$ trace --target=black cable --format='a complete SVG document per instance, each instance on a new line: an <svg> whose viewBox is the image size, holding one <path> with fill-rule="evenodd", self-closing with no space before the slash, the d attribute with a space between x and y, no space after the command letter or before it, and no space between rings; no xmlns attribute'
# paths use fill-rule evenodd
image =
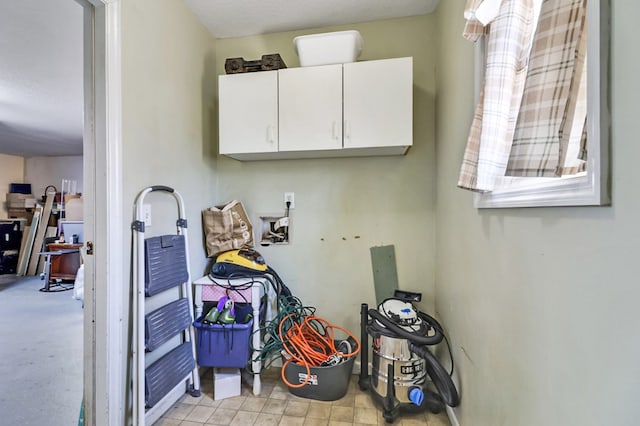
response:
<svg viewBox="0 0 640 426"><path fill-rule="evenodd" d="M209 278L213 281L215 285L225 289L225 293L229 296L229 292L232 291L236 293L245 303L250 303L247 299L242 292L253 287L253 286L257 281L254 276L238 276L233 278L231 277L221 277L213 276L210 272ZM249 280L249 281L235 285L230 283L232 279L245 279ZM217 280L227 280L227 284L222 283Z"/></svg>
<svg viewBox="0 0 640 426"><path fill-rule="evenodd" d="M436 319L425 313L421 311L417 311L418 314L423 320L428 322L431 326L439 331L442 335L445 341L448 351L450 359L451 364L451 368L449 374L452 377L454 370L454 359L452 353L451 347L447 337L440 323Z"/></svg>
<svg viewBox="0 0 640 426"><path fill-rule="evenodd" d="M289 218L290 211L291 201L286 201L286 206L285 217ZM289 242L289 231L288 220L287 222L287 226L286 226L284 231L285 237L285 241Z"/></svg>
<svg viewBox="0 0 640 426"><path fill-rule="evenodd" d="M293 294L292 293L289 288L285 285L283 281L274 269L268 266L267 267L267 271L275 278L281 293L285 296L290 296Z"/></svg>

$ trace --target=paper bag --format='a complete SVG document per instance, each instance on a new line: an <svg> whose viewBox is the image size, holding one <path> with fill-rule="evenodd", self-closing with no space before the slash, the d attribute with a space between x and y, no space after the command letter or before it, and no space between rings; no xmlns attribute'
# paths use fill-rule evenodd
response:
<svg viewBox="0 0 640 426"><path fill-rule="evenodd" d="M240 201L234 200L225 204L212 207L202 211L203 227L207 252L207 257L213 257L222 252L247 247L253 247L253 228L246 211L244 207Z"/></svg>

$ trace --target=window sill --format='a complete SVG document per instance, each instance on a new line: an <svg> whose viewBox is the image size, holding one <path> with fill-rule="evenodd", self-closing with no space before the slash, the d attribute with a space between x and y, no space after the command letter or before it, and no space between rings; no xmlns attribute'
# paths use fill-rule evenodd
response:
<svg viewBox="0 0 640 426"><path fill-rule="evenodd" d="M474 195L474 207L479 208L503 208L526 207L575 206L595 206L610 205L609 191L601 187L602 182L592 173L585 173L576 176L563 178L513 178L508 188L493 191L493 192Z"/></svg>

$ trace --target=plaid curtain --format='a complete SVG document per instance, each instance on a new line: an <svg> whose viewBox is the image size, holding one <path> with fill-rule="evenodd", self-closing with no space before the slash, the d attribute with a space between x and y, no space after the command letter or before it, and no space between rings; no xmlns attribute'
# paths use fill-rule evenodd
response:
<svg viewBox="0 0 640 426"><path fill-rule="evenodd" d="M487 29L474 15L484 0L468 0L464 15L467 20L463 36L475 42L485 32L487 36L487 51L485 81L471 127L458 182L459 187L481 192L492 191L498 176L553 176L584 171L586 162L586 101L577 101L577 97L568 95L586 91L586 26L586 0L546 0L542 0L503 1L498 15Z"/></svg>
<svg viewBox="0 0 640 426"><path fill-rule="evenodd" d="M494 188L496 176L504 176L511 148L517 118L524 89L528 58L535 27L535 0L504 0L501 4L498 16L491 22L487 37L487 51L485 80L480 100L472 124L458 182L459 187L476 191L490 191ZM464 35L468 39L477 39L484 31L484 27L475 17L475 11L468 10L482 2L471 0L467 4L467 16L472 16L467 22Z"/></svg>
<svg viewBox="0 0 640 426"><path fill-rule="evenodd" d="M575 174L586 170L587 152L587 74L586 57L587 45L586 14L585 12L580 36L571 86L569 90L570 94L560 131L559 157L556 175L560 176Z"/></svg>
<svg viewBox="0 0 640 426"><path fill-rule="evenodd" d="M512 176L557 176L563 173L580 171L584 166L584 161L577 159L586 116L586 69L585 65L586 41L586 0L547 0L543 2L529 62L529 68L506 174Z"/></svg>

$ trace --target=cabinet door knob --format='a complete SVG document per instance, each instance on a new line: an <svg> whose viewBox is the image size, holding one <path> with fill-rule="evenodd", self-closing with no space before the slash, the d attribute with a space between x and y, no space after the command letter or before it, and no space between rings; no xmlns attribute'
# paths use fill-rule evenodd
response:
<svg viewBox="0 0 640 426"><path fill-rule="evenodd" d="M350 139L350 122L347 120L345 120L344 123L344 136L345 138Z"/></svg>
<svg viewBox="0 0 640 426"><path fill-rule="evenodd" d="M334 121L332 123L332 138L337 140L338 139L337 132L337 123L338 122Z"/></svg>

